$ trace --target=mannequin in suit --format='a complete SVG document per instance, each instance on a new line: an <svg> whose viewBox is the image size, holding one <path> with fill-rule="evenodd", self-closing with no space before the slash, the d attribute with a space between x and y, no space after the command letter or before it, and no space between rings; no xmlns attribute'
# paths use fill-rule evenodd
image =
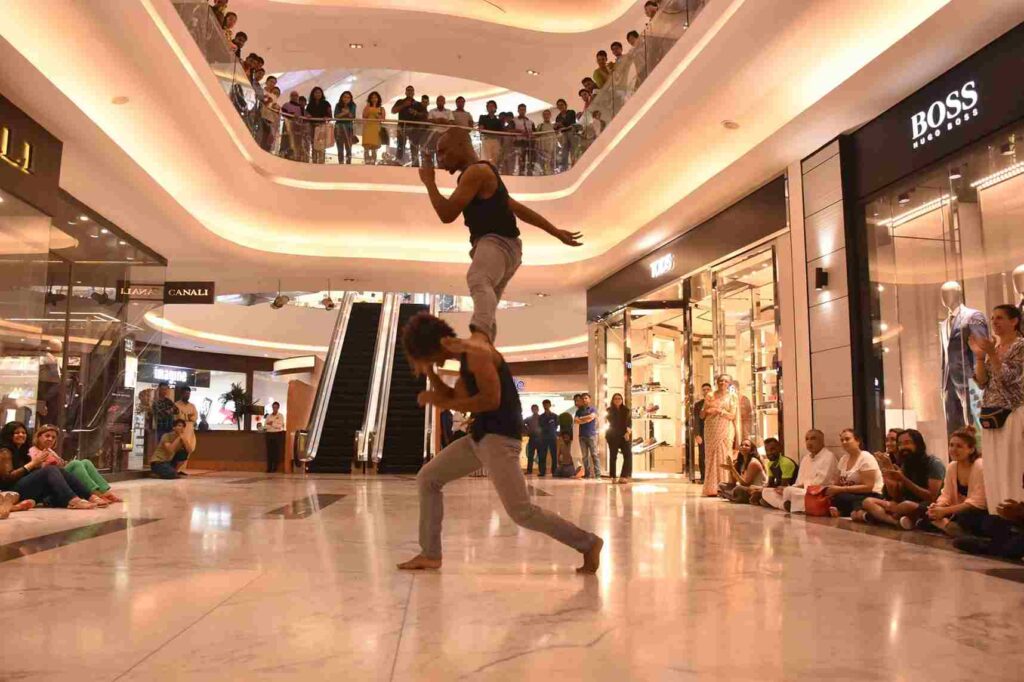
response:
<svg viewBox="0 0 1024 682"><path fill-rule="evenodd" d="M968 343L969 336L988 338L989 330L985 315L979 311L963 305L962 288L958 282L950 281L942 285L940 296L947 313L947 318L940 323L940 336L942 343L942 390L948 435L967 425L975 425L978 417L978 406L972 398L971 384L974 364L974 355Z"/></svg>

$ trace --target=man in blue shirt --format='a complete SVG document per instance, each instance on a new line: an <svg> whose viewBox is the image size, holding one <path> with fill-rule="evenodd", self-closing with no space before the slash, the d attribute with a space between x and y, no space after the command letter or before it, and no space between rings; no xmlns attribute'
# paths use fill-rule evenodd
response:
<svg viewBox="0 0 1024 682"><path fill-rule="evenodd" d="M550 400L542 401L543 411L539 416L541 436L540 448L538 454L539 476L543 477L546 473L546 463L549 455L553 473L557 465L557 442L559 422L558 416L551 411L552 404Z"/></svg>
<svg viewBox="0 0 1024 682"><path fill-rule="evenodd" d="M581 397L582 406L577 410L576 417L574 421L579 427L580 447L582 452L584 469L588 478L601 478L601 468L598 449L597 426L597 418L596 411L591 404L591 397L589 393L584 393Z"/></svg>

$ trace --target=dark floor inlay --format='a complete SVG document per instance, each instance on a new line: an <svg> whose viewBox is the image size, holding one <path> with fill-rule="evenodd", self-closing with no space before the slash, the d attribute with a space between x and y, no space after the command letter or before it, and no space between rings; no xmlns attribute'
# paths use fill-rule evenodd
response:
<svg viewBox="0 0 1024 682"><path fill-rule="evenodd" d="M0 545L0 562L4 562L41 552L54 549L74 543L144 525L161 519L146 518L132 519L119 518L76 528Z"/></svg>
<svg viewBox="0 0 1024 682"><path fill-rule="evenodd" d="M1024 584L1024 568L996 568L979 571L982 573L990 576L1013 581Z"/></svg>
<svg viewBox="0 0 1024 682"><path fill-rule="evenodd" d="M308 517L343 498L345 494L317 494L298 499L282 507L270 511L265 514L265 518L302 519Z"/></svg>
<svg viewBox="0 0 1024 682"><path fill-rule="evenodd" d="M546 496L551 496L551 493L541 489L537 488L531 484L527 484L528 489L531 495Z"/></svg>
<svg viewBox="0 0 1024 682"><path fill-rule="evenodd" d="M254 483L263 482L271 479L264 477L253 477L249 478L246 478L230 480L225 482L227 484L237 485L238 484L250 484Z"/></svg>

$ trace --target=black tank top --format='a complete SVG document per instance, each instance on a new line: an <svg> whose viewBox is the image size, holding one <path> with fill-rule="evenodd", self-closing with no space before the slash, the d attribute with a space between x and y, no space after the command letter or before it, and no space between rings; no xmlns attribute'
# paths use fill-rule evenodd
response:
<svg viewBox="0 0 1024 682"><path fill-rule="evenodd" d="M498 369L501 395L499 407L492 411L473 414L471 434L474 441L480 441L485 435L492 434L518 439L522 437L523 421L521 403L514 379L506 362L503 358ZM460 358L460 376L464 380L469 395L474 396L480 392L475 377L469 369L465 353Z"/></svg>
<svg viewBox="0 0 1024 682"><path fill-rule="evenodd" d="M520 234L515 217L510 205L508 192L497 170L491 163L484 161L476 163L486 164L494 172L498 185L497 189L491 197L483 199L478 196L473 198L463 210L465 222L470 231L470 239L473 244L480 238L489 234L493 234L512 239L518 238ZM458 176L461 181L462 174Z"/></svg>

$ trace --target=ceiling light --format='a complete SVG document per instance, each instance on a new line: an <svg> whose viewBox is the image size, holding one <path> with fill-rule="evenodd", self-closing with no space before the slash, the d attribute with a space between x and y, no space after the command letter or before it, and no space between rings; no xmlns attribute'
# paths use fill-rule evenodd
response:
<svg viewBox="0 0 1024 682"><path fill-rule="evenodd" d="M278 295L271 303L271 308L276 310L282 308L290 302L290 297L285 295Z"/></svg>
<svg viewBox="0 0 1024 682"><path fill-rule="evenodd" d="M545 298L549 296L549 293L539 292L535 295L539 298Z"/></svg>
<svg viewBox="0 0 1024 682"><path fill-rule="evenodd" d="M89 216L85 215L81 215L77 217L79 221L81 221L86 222L90 220Z"/></svg>
<svg viewBox="0 0 1024 682"><path fill-rule="evenodd" d="M118 240L118 244L122 246L123 246L127 244L127 242L123 240Z"/></svg>
<svg viewBox="0 0 1024 682"><path fill-rule="evenodd" d="M532 69L528 69L526 74L533 76L538 76L541 74L537 71Z"/></svg>
<svg viewBox="0 0 1024 682"><path fill-rule="evenodd" d="M1012 142L1008 142L1000 146L1000 153L1004 156L1012 156L1015 152L1015 144Z"/></svg>
<svg viewBox="0 0 1024 682"><path fill-rule="evenodd" d="M910 197L909 193L903 193L898 196L898 204L904 205L910 202Z"/></svg>
<svg viewBox="0 0 1024 682"><path fill-rule="evenodd" d="M2 195L0 195L0 203L3 203L4 201L4 199Z"/></svg>
<svg viewBox="0 0 1024 682"><path fill-rule="evenodd" d="M971 184L971 187L977 189L985 189L1003 181L1024 173L1024 162L1019 162L1004 169L981 179Z"/></svg>
<svg viewBox="0 0 1024 682"><path fill-rule="evenodd" d="M109 234L109 230L106 228L101 228L100 231L101 234Z"/></svg>
<svg viewBox="0 0 1024 682"><path fill-rule="evenodd" d="M722 126L729 130L735 130L740 127L738 123L734 121L730 120L722 120Z"/></svg>
<svg viewBox="0 0 1024 682"><path fill-rule="evenodd" d="M126 96L116 96L110 101L115 105L121 105L125 104L129 102L129 98Z"/></svg>
<svg viewBox="0 0 1024 682"><path fill-rule="evenodd" d="M363 48L363 44L359 43L350 43L349 46L352 49L361 49Z"/></svg>
<svg viewBox="0 0 1024 682"><path fill-rule="evenodd" d="M956 180L962 178L962 174L957 166L951 169L949 176L949 180Z"/></svg>

